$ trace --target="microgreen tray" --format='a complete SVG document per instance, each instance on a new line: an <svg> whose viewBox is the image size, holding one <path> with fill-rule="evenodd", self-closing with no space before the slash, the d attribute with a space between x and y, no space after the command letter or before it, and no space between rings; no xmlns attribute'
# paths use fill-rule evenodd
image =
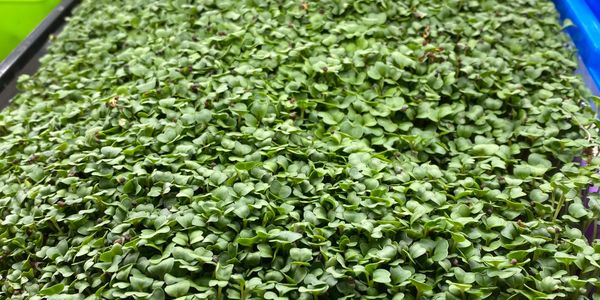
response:
<svg viewBox="0 0 600 300"><path fill-rule="evenodd" d="M26 90L3 115L0 168L3 223L3 258L0 274L6 283L0 293L7 298L40 294L57 299L92 294L108 299L130 294L141 297L190 297L263 298L264 294L282 298L351 298L366 294L383 298L447 298L547 299L566 296L584 299L597 283L599 249L584 240L580 230L593 217L579 195L593 179L594 167L576 169L572 158L581 155L598 133L584 130L596 123L593 114L581 110L581 83L573 81L574 64L564 62L574 54L562 46L566 41L550 1L482 2L480 21L505 16L509 22L479 23L481 30L465 30L477 9L478 1L456 1L455 13L427 26L425 13L402 7L403 1L362 1L371 5L344 12L343 5L329 11L329 1L313 1L292 7L262 5L265 1L246 1L242 11L234 0L205 7L170 10L171 2L86 1L46 57L38 75L24 81ZM448 34L468 38L468 42L454 44L454 51L443 51L428 37L447 34L430 30L438 24L449 25ZM128 31L116 41L114 32L125 27L100 26L87 20L126 20ZM91 31L106 51L100 57L97 44L76 37ZM269 44L283 47L287 57L276 57ZM439 5L422 0L422 7L436 11ZM347 51L335 44L342 35ZM366 32L375 32L372 40L360 36ZM524 85L511 84L511 78L523 80ZM346 53L331 59L321 54ZM507 50L495 53L495 42ZM302 35L295 35L293 28L306 29ZM298 48L316 41L314 49ZM240 39L240 25L249 36ZM65 57L78 66L64 66ZM549 46L557 54L544 56ZM132 268L114 269L128 262Z"/></svg>

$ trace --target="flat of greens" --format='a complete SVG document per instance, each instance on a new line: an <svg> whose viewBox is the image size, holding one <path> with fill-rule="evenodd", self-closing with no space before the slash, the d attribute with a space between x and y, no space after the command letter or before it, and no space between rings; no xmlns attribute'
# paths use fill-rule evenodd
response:
<svg viewBox="0 0 600 300"><path fill-rule="evenodd" d="M37 299L599 299L600 240L587 241L581 231L600 216L599 195L580 196L590 184L599 184L598 161L585 151L599 142L593 112L585 104L590 94L574 74L576 64L551 1L536 0L332 0L310 1L221 0L215 1L87 0L76 10L64 32L55 39L38 72L19 81L22 92L0 116L0 298ZM575 158L582 157L590 164L581 168Z"/></svg>

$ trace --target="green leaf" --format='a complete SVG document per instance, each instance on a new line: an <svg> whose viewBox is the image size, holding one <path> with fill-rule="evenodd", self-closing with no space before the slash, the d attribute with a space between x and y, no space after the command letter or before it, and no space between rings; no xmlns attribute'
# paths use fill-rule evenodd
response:
<svg viewBox="0 0 600 300"><path fill-rule="evenodd" d="M40 295L48 296L52 295L56 295L60 293L64 290L65 286L63 283L59 283L52 286L45 288L41 289L39 292Z"/></svg>
<svg viewBox="0 0 600 300"><path fill-rule="evenodd" d="M204 239L203 232L202 230L197 230L195 231L191 231L193 232L189 233L189 242L190 244L194 244L200 242Z"/></svg>
<svg viewBox="0 0 600 300"><path fill-rule="evenodd" d="M364 132L364 128L360 126L349 122L343 122L340 127L341 131L347 134L353 138L355 139L359 139L363 136Z"/></svg>
<svg viewBox="0 0 600 300"><path fill-rule="evenodd" d="M281 184L280 182L276 181L274 181L271 185L270 190L272 193L281 198L287 198L292 194L292 190L289 186Z"/></svg>
<svg viewBox="0 0 600 300"><path fill-rule="evenodd" d="M169 233L171 229L169 226L164 226L156 230L148 229L142 230L140 237L143 239L152 239L156 237L157 235Z"/></svg>
<svg viewBox="0 0 600 300"><path fill-rule="evenodd" d="M449 245L447 240L440 239L442 240L438 240L437 244L436 244L432 258L435 261L440 261L444 259L448 256L448 249Z"/></svg>
<svg viewBox="0 0 600 300"><path fill-rule="evenodd" d="M102 147L101 150L102 155L108 158L112 158L116 157L122 153L123 151L123 149L118 147L114 147L106 146L107 147Z"/></svg>
<svg viewBox="0 0 600 300"><path fill-rule="evenodd" d="M373 276L373 281L386 284L387 283L391 283L391 276L390 272L384 269L378 269L374 271Z"/></svg>
<svg viewBox="0 0 600 300"><path fill-rule="evenodd" d="M504 228L502 227L506 226L506 220L503 219L495 215L488 216L485 220L486 227L490 229L495 228Z"/></svg>
<svg viewBox="0 0 600 300"><path fill-rule="evenodd" d="M137 85L137 89L139 93L144 93L149 91L155 88L156 86L156 80L154 79L150 79L143 84Z"/></svg>
<svg viewBox="0 0 600 300"><path fill-rule="evenodd" d="M34 166L26 170L29 178L36 182L40 182L45 176L45 174L43 168L36 166Z"/></svg>
<svg viewBox="0 0 600 300"><path fill-rule="evenodd" d="M164 289L159 288L155 288L152 293L148 298L148 300L164 300L165 298L165 294L163 290Z"/></svg>
<svg viewBox="0 0 600 300"><path fill-rule="evenodd" d="M173 141L174 141L177 136L177 132L174 128L170 127L168 127L162 132L164 133L159 134L156 139L160 142L163 143L169 143Z"/></svg>
<svg viewBox="0 0 600 300"><path fill-rule="evenodd" d="M302 235L298 233L289 231L282 231L278 233L272 238L273 241L286 244L287 243L292 243L302 238Z"/></svg>
<svg viewBox="0 0 600 300"><path fill-rule="evenodd" d="M152 187L150 191L147 194L147 196L152 197L157 197L161 195L163 190L162 187L158 187L154 186L156 187Z"/></svg>
<svg viewBox="0 0 600 300"><path fill-rule="evenodd" d="M404 109L406 104L405 100L401 97L392 97L390 98L385 100L385 103L391 110L396 111L400 111ZM412 126L412 124L410 123L406 123L409 124Z"/></svg>
<svg viewBox="0 0 600 300"><path fill-rule="evenodd" d="M378 13L376 14L372 13L374 14L369 14L362 18L362 20L365 24L370 25L380 25L385 24L386 20L386 14L384 13Z"/></svg>
<svg viewBox="0 0 600 300"><path fill-rule="evenodd" d="M184 260L188 262L192 262L201 258L201 256L200 256L191 249L186 248L182 247L174 247L173 250L173 258L178 259Z"/></svg>
<svg viewBox="0 0 600 300"><path fill-rule="evenodd" d="M500 147L498 145L494 144L478 144L473 146L472 150L473 154L478 155L482 155L489 156L493 155L497 153Z"/></svg>
<svg viewBox="0 0 600 300"><path fill-rule="evenodd" d="M409 248L409 252L412 258L415 259L423 255L427 252L427 249L417 242L418 243L413 243Z"/></svg>
<svg viewBox="0 0 600 300"><path fill-rule="evenodd" d="M129 194L135 194L141 190L141 188L137 181L138 180L133 179L128 181L123 185L123 192Z"/></svg>
<svg viewBox="0 0 600 300"><path fill-rule="evenodd" d="M175 196L178 197L191 199L194 195L194 190L191 188L185 188L187 189L183 189Z"/></svg>
<svg viewBox="0 0 600 300"><path fill-rule="evenodd" d="M312 260L312 252L310 249L304 248L291 248L290 251L290 257L293 261L306 262Z"/></svg>
<svg viewBox="0 0 600 300"><path fill-rule="evenodd" d="M129 278L131 285L135 290L140 291L144 291L151 286L154 281L152 278L147 277L140 274L136 275L134 275Z"/></svg>
<svg viewBox="0 0 600 300"><path fill-rule="evenodd" d="M412 274L411 271L403 269L402 267L398 266L396 267L391 268L391 276L393 283L397 284L398 283L406 282L408 278L410 278Z"/></svg>
<svg viewBox="0 0 600 300"><path fill-rule="evenodd" d="M315 89L321 92L324 92L328 90L328 86L326 84L322 84L318 83L314 85Z"/></svg>
<svg viewBox="0 0 600 300"><path fill-rule="evenodd" d="M434 288L430 285L426 283L417 281L418 280L410 279L409 280L413 286L415 286L416 289L421 292L425 291L429 291L433 289Z"/></svg>
<svg viewBox="0 0 600 300"><path fill-rule="evenodd" d="M149 265L147 271L151 274L158 278L161 278L165 274L169 272L170 272L173 267L174 263L174 259L172 258L167 258L163 260L156 264Z"/></svg>
<svg viewBox="0 0 600 300"><path fill-rule="evenodd" d="M580 203L572 203L568 208L569 215L570 215L578 219L588 215L588 210Z"/></svg>
<svg viewBox="0 0 600 300"><path fill-rule="evenodd" d="M255 167L257 167L261 165L261 163L259 162L249 161L251 162L239 162L235 164L235 168L242 171L246 171L250 170Z"/></svg>
<svg viewBox="0 0 600 300"><path fill-rule="evenodd" d="M187 280L182 280L178 282L170 285L167 285L164 290L167 295L177 298L178 297L186 296L191 286L189 281Z"/></svg>
<svg viewBox="0 0 600 300"><path fill-rule="evenodd" d="M524 179L528 178L531 174L531 168L527 165L518 165L514 167L514 173L517 178Z"/></svg>
<svg viewBox="0 0 600 300"><path fill-rule="evenodd" d="M148 73L149 71L146 67L140 64L132 64L129 69L131 72L133 74L137 76L142 77Z"/></svg>
<svg viewBox="0 0 600 300"><path fill-rule="evenodd" d="M268 103L265 101L258 100L260 101L255 101L250 108L251 113L259 119L263 119L266 114L268 110Z"/></svg>
<svg viewBox="0 0 600 300"><path fill-rule="evenodd" d="M416 66L416 62L407 56L397 51L391 53L391 57L394 63L401 68L412 67Z"/></svg>
<svg viewBox="0 0 600 300"><path fill-rule="evenodd" d="M533 189L530 193L530 199L536 202L543 202L549 199L549 195L543 192L539 189Z"/></svg>
<svg viewBox="0 0 600 300"><path fill-rule="evenodd" d="M234 184L233 188L236 193L241 196L244 196L248 194L253 191L254 187L250 184L238 182Z"/></svg>
<svg viewBox="0 0 600 300"><path fill-rule="evenodd" d="M374 66L369 67L367 71L367 75L371 78L375 80L379 80L385 77L386 76L388 67L382 62L377 61Z"/></svg>
<svg viewBox="0 0 600 300"><path fill-rule="evenodd" d="M218 280L222 281L226 281L230 280L233 270L234 265L225 265L227 266L218 265L218 266L215 272L215 278Z"/></svg>
<svg viewBox="0 0 600 300"><path fill-rule="evenodd" d="M526 195L520 187L515 187L517 188L511 188L510 191L510 197L514 199L522 197Z"/></svg>

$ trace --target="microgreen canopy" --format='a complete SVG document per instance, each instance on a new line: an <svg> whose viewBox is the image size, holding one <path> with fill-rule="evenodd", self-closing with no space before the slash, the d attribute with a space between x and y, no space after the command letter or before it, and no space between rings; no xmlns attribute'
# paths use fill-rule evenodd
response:
<svg viewBox="0 0 600 300"><path fill-rule="evenodd" d="M588 184L598 184L597 161L583 151L598 143L593 112L584 103L591 96L573 72L576 66L551 1L515 0L361 0L281 1L247 0L160 1L140 0L84 0L42 60L39 72L20 81L22 92L0 116L0 297L38 299L354 299L588 299L599 284L600 243L585 239L581 230L600 216L599 195L581 196ZM576 157L587 159L588 166L579 168Z"/></svg>

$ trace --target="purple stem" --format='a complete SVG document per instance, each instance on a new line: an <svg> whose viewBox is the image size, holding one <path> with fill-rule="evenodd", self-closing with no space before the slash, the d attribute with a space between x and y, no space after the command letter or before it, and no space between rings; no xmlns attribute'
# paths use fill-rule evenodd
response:
<svg viewBox="0 0 600 300"><path fill-rule="evenodd" d="M600 188L597 186L589 186L587 189L582 192L582 197L584 200L584 206L589 209L589 199L588 195L591 194L600 192ZM597 233L597 236L593 236L594 234L594 227L596 226L596 222L592 222L592 224L586 228L585 229L585 235L591 243L594 239L599 238L600 238L600 232ZM583 167L587 166L587 162L584 159L578 158L575 160L578 161L582 167Z"/></svg>

